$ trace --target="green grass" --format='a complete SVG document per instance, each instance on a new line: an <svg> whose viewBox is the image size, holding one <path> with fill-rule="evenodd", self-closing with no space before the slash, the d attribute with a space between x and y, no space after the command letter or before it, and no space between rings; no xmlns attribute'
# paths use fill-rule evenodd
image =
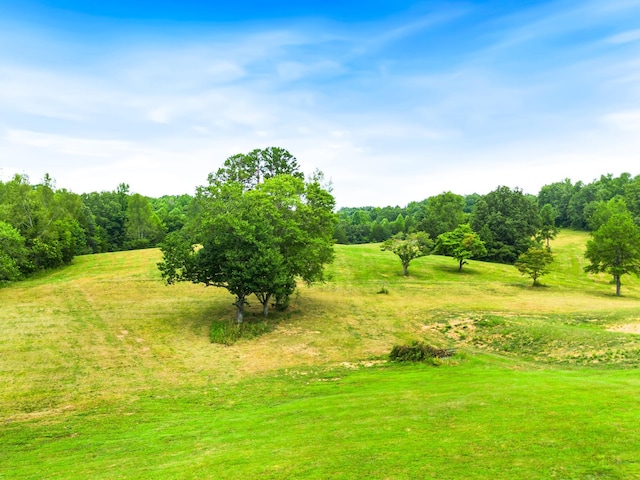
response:
<svg viewBox="0 0 640 480"><path fill-rule="evenodd" d="M584 275L582 253L587 235L564 231L551 246L557 257L553 273L542 278L543 287L534 287L512 267L473 261L459 273L454 259L432 256L413 261L405 278L398 258L375 245L337 246L336 262L329 269L329 282L309 288L303 286L288 312L273 312L273 331L229 346L210 344L210 327L233 319L232 299L225 291L188 284L165 287L155 267L160 252L151 250L78 257L73 265L0 290L0 478L498 478L627 479L640 477L639 394L640 336L631 333L640 323L640 283L637 278L623 277L623 298L616 298L608 277ZM439 366L387 364L385 359L393 345L414 340L460 352ZM261 307L257 300L249 306L248 319L260 322Z"/></svg>

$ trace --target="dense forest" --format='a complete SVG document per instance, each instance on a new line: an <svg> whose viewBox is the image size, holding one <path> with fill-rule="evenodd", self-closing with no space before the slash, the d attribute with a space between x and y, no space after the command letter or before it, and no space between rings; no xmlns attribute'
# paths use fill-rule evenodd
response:
<svg viewBox="0 0 640 480"><path fill-rule="evenodd" d="M472 194L463 196L448 191L405 206L342 208L336 213L335 242L344 244L382 242L395 235L425 232L433 239L444 233L454 231L460 224L469 224L487 246L483 260L512 263L530 247L534 238L542 239L557 227L591 231L596 230L613 210L624 209L629 211L636 224L640 223L640 177L624 173L618 177L604 175L588 184L567 179L543 186L537 196L503 186L485 195ZM0 183L0 282L18 280L33 273L67 264L77 255L153 247L158 246L170 232L180 231L194 213L194 196L187 195L150 198L129 191L128 185L121 183L115 190L77 194L64 189L57 189L52 178L47 174L40 183L32 184L26 175L17 175L9 181Z"/></svg>

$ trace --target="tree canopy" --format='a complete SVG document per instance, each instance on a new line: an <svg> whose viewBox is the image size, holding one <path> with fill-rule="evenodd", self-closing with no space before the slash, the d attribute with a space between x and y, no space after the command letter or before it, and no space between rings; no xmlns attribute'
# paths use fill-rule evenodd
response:
<svg viewBox="0 0 640 480"><path fill-rule="evenodd" d="M433 242L427 233L421 232L409 234L398 234L384 242L380 248L384 251L391 251L400 258L403 270L403 275L408 276L408 268L412 260L430 254L433 246Z"/></svg>
<svg viewBox="0 0 640 480"><path fill-rule="evenodd" d="M546 248L550 251L550 240L554 239L557 235L559 230L556 224L556 219L558 215L554 207L550 204L545 204L540 210L540 224L537 236L538 240L545 243Z"/></svg>
<svg viewBox="0 0 640 480"><path fill-rule="evenodd" d="M244 189L251 189L264 181L277 175L285 174L304 180L304 176L299 170L297 159L286 150L279 147L270 147L263 149L255 149L246 154L236 154L226 159L223 166L214 173L209 175L209 184L231 182L241 184Z"/></svg>
<svg viewBox="0 0 640 480"><path fill-rule="evenodd" d="M486 260L504 263L513 263L518 257L522 253L534 244L533 238L539 228L539 219L537 203L535 197L526 196L521 190L502 186L479 199L471 219L471 227L477 232L485 243L487 250Z"/></svg>
<svg viewBox="0 0 640 480"><path fill-rule="evenodd" d="M521 253L514 265L522 275L528 275L533 281L533 286L538 285L538 279L542 276L548 274L550 271L550 266L554 259L553 255L548 248L543 248L539 246L529 247L528 251Z"/></svg>
<svg viewBox="0 0 640 480"><path fill-rule="evenodd" d="M458 270L461 271L464 264L468 264L467 260L473 258L480 258L486 255L487 251L483 241L482 241L477 233L473 231L469 224L462 224L452 231L441 234L438 237L435 244L434 253L450 256L457 260L459 265Z"/></svg>

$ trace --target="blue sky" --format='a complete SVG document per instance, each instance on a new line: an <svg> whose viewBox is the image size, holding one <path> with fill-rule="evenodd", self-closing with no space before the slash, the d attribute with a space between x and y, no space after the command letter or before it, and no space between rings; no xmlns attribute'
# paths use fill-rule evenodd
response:
<svg viewBox="0 0 640 480"><path fill-rule="evenodd" d="M144 195L191 193L230 155L268 146L281 146L292 152L307 173L320 168L332 181L339 206L401 205L449 190L459 194L486 193L503 184L536 194L542 185L567 178L588 182L602 174L640 173L640 0L575 1L357 2L241 2L149 1L127 2L34 1L0 2L0 178L6 180L16 173L27 173L35 183L49 172L59 186L79 193L114 189L122 181Z"/></svg>

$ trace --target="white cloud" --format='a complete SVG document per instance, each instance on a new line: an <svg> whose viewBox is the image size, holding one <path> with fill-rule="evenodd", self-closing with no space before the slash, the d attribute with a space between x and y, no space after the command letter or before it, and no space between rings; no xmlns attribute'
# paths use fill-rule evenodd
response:
<svg viewBox="0 0 640 480"><path fill-rule="evenodd" d="M166 124L170 122L171 116L170 109L167 107L159 107L154 109L149 112L149 117L153 122Z"/></svg>
<svg viewBox="0 0 640 480"><path fill-rule="evenodd" d="M633 110L631 111L621 111L608 114L603 117L603 121L607 124L621 130L630 131L636 131L640 130L640 110Z"/></svg>

